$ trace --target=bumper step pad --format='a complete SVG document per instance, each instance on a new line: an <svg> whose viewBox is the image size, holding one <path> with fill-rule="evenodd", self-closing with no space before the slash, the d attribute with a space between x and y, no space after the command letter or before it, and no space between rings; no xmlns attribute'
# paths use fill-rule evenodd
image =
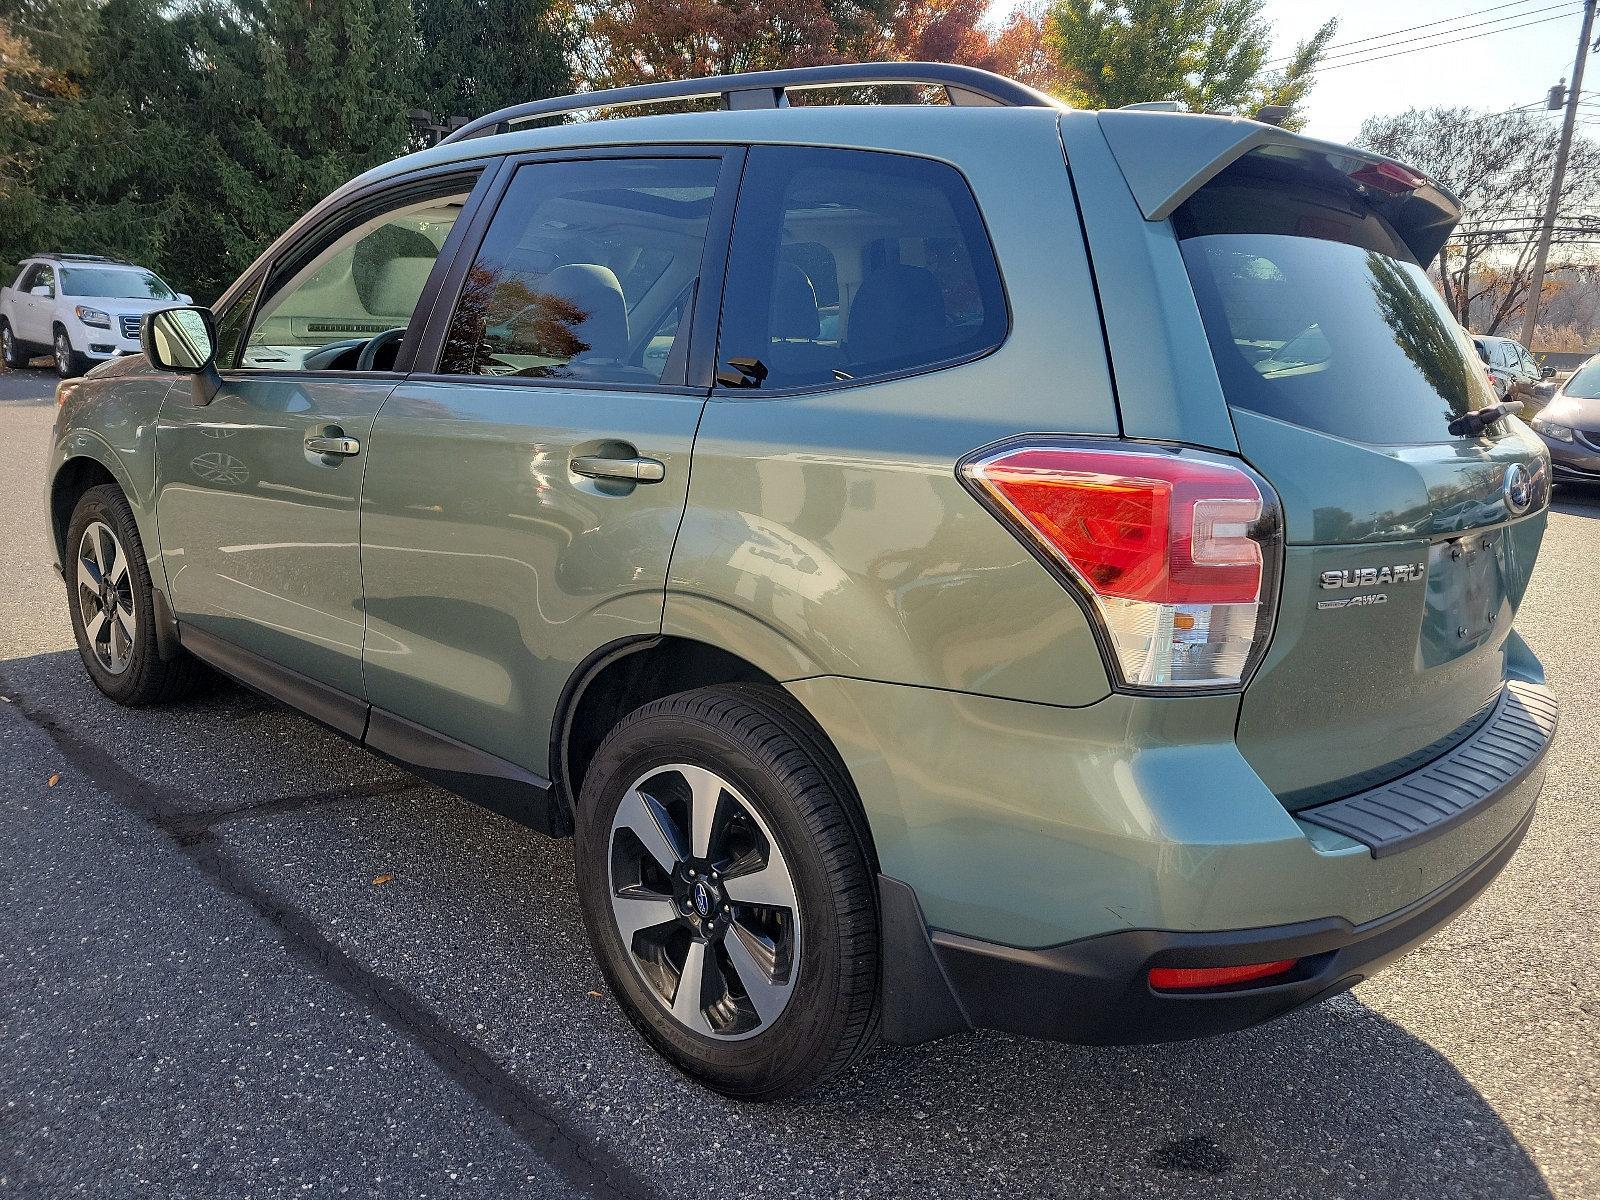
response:
<svg viewBox="0 0 1600 1200"><path fill-rule="evenodd" d="M1343 834L1369 847L1374 858L1400 852L1446 831L1507 792L1533 772L1542 759L1556 728L1558 707L1552 690L1539 685L1511 680L1487 720L1473 735L1428 765L1381 786L1296 813L1297 818Z"/></svg>

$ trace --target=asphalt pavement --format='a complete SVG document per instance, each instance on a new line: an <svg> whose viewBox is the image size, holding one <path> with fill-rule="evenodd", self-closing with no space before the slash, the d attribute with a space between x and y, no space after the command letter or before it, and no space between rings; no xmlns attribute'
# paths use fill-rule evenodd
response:
<svg viewBox="0 0 1600 1200"><path fill-rule="evenodd" d="M1519 856L1474 907L1424 947L1346 997L1243 1034L1161 1048L1083 1048L981 1034L873 1056L819 1095L767 1106L727 1102L681 1077L646 1048L605 992L579 923L568 848L429 786L297 716L229 685L168 710L124 711L92 689L77 658L43 533L41 474L53 409L46 372L0 372L0 1192L23 1196L819 1196L1590 1197L1600 1194L1600 904L1594 882L1600 791L1595 764L1600 672L1600 495L1562 494L1519 625L1543 658L1565 709L1539 814Z"/></svg>

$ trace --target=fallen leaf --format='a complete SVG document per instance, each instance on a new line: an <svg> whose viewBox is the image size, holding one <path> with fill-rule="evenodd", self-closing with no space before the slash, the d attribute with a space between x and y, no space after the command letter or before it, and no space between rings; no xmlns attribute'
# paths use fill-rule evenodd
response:
<svg viewBox="0 0 1600 1200"><path fill-rule="evenodd" d="M60 775L57 773L50 776L48 780L48 787L54 787L58 785L60 781Z"/></svg>
<svg viewBox="0 0 1600 1200"><path fill-rule="evenodd" d="M591 989L587 994L590 998L603 998L602 993Z"/></svg>
<svg viewBox="0 0 1600 1200"><path fill-rule="evenodd" d="M393 874L386 873L373 878L371 882L374 885L383 885L389 883L394 878Z"/></svg>

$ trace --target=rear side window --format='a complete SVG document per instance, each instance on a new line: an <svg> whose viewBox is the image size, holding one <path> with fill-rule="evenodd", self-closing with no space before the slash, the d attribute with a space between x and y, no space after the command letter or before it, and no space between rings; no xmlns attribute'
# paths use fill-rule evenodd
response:
<svg viewBox="0 0 1600 1200"><path fill-rule="evenodd" d="M740 196L725 299L718 359L758 359L762 369L746 376L765 390L836 385L922 371L970 359L994 349L1004 338L1009 320L999 272L973 196L961 174L945 163L880 152L759 146L750 152Z"/></svg>
<svg viewBox="0 0 1600 1200"><path fill-rule="evenodd" d="M1452 440L1445 427L1453 418L1494 402L1471 338L1456 322L1414 258L1383 221L1334 197L1304 189L1226 184L1200 192L1174 218L1222 386L1230 404L1350 440L1376 444L1411 444Z"/></svg>

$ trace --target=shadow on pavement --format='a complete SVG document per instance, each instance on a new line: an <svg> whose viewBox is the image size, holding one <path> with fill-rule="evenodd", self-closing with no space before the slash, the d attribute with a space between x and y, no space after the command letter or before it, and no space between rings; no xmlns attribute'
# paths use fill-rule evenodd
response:
<svg viewBox="0 0 1600 1200"><path fill-rule="evenodd" d="M744 1193L758 1181L776 1194L899 1197L1132 1195L1469 1197L1549 1195L1536 1167L1488 1102L1432 1047L1349 996L1227 1038L1157 1047L1081 1048L979 1033L907 1050L882 1050L815 1097L767 1107L730 1102L690 1083L648 1050L603 991L579 920L568 848L426 785L304 720L225 685L196 703L139 713L115 707L91 688L71 651L0 662L0 688L53 737L99 785L130 808L151 802L181 817L221 864L215 882L278 911L281 936L317 942L311 959L440 1059L480 1056L525 1105L629 1167L662 1194ZM375 999L360 980L384 980ZM152 837L172 833L153 820Z"/></svg>

